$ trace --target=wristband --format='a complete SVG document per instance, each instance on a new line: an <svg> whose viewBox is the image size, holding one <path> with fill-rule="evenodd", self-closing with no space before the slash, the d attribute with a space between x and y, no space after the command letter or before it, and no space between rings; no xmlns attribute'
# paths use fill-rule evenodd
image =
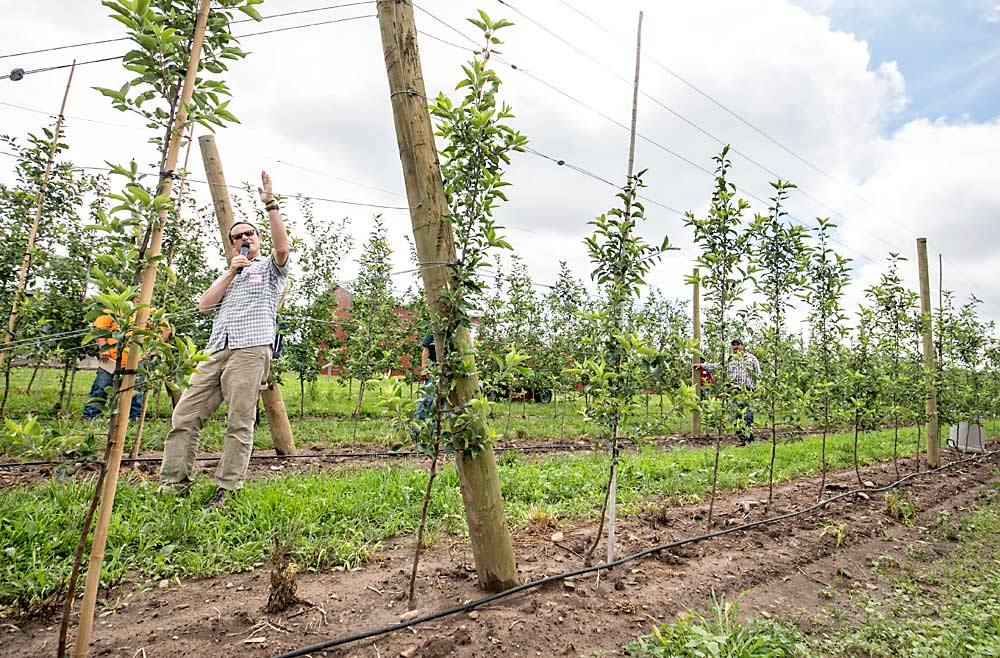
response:
<svg viewBox="0 0 1000 658"><path fill-rule="evenodd" d="M281 209L276 201L272 201L271 203L265 204L265 209L268 211L273 211L271 210L277 211Z"/></svg>

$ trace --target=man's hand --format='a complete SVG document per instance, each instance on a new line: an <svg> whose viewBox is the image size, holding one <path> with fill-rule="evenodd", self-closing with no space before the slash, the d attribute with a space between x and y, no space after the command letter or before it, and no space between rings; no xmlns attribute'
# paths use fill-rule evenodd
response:
<svg viewBox="0 0 1000 658"><path fill-rule="evenodd" d="M231 259L229 273L234 276L239 273L240 268L249 266L253 263L245 256L238 254Z"/></svg>
<svg viewBox="0 0 1000 658"><path fill-rule="evenodd" d="M274 200L272 182L270 177L266 171L262 171L261 174L262 186L258 186L258 192L263 203L267 204Z"/></svg>

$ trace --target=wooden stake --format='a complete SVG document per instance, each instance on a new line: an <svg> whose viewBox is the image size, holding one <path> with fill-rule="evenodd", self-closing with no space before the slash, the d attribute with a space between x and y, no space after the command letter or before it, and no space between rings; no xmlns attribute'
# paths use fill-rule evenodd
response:
<svg viewBox="0 0 1000 658"><path fill-rule="evenodd" d="M701 351L701 300L700 289L699 268L695 267L693 271L693 299L692 316L693 338L697 350ZM700 407L696 406L692 412L692 436L696 437L701 436L701 418ZM692 368L692 385L695 389L697 399L700 403L701 383L700 370ZM694 359L693 365L699 365L698 357Z"/></svg>
<svg viewBox="0 0 1000 658"><path fill-rule="evenodd" d="M199 136L199 145L202 155L206 176L209 182L215 212L226 257L227 263L238 253L229 237L230 230L235 221L230 198L218 150L213 135ZM297 450L279 385L269 381L268 386L262 391L261 395L275 452L279 455L296 455Z"/></svg>
<svg viewBox="0 0 1000 658"><path fill-rule="evenodd" d="M131 453L133 459L138 458L141 450L141 441L148 408L149 398L152 393L152 390L146 390L144 396L138 421L136 425L136 432ZM194 129L193 123L188 132L188 141L181 176L178 187L178 197L176 205L177 210L176 217L179 219L180 214L184 197L184 189L188 167L188 163L190 154ZM170 256L168 256L167 267L171 267ZM156 394L158 399L160 387L158 385Z"/></svg>
<svg viewBox="0 0 1000 658"><path fill-rule="evenodd" d="M415 242L427 301L432 312L441 315L444 308L442 298L450 283L450 271L446 264L455 261L456 254L450 222L442 219L447 209L442 178L426 99L411 0L378 0L377 9L395 127ZM493 449L487 446L475 456L461 450L455 456L480 588L489 591L499 591L519 584L509 530L505 522L503 502ZM455 378L449 397L450 408L460 408L479 394L479 386L473 359L469 357L470 374ZM460 350L468 349L471 344L468 328L461 328L453 339ZM443 336L435 335L439 356L444 354Z"/></svg>
<svg viewBox="0 0 1000 658"><path fill-rule="evenodd" d="M88 566L86 582L74 652L75 658L85 658L89 647L102 565L118 480L130 405L144 339L143 335L137 335L135 348L130 350L121 383L117 409L118 419L108 447L107 465ZM183 129L187 115L186 107L191 102L210 8L210 0L200 0L192 42L189 63L175 121L171 130L163 172L159 183L158 196L172 197L173 188L171 175L162 175L174 171L178 159ZM145 266L142 275L142 283L135 323L140 331L145 328L153 292L163 233L163 226L167 218L167 209L163 208L153 223Z"/></svg>
<svg viewBox="0 0 1000 658"><path fill-rule="evenodd" d="M13 299L3 346L0 350L0 369L4 366L8 353L8 346L14 340L20 300L23 293L32 258L32 254L40 222L46 190L57 150L68 97L75 70L75 59L68 78L56 123L54 132L43 177L38 193L34 218L31 226Z"/></svg>
<svg viewBox="0 0 1000 658"><path fill-rule="evenodd" d="M609 482L607 559L609 563L614 561L614 552L616 524L616 505L618 441L618 431L616 426L612 440L612 461ZM633 91L629 152L627 168L627 182L631 179L634 169L635 143L636 139L637 109L641 55L641 34L643 14L640 11L638 22L635 73ZM616 315L621 316L620 310L616 310ZM627 233L624 238L628 239Z"/></svg>
<svg viewBox="0 0 1000 658"><path fill-rule="evenodd" d="M935 359L933 342L929 276L926 238L917 238L917 246L921 313L924 319L922 333L922 344L927 424L927 460L929 468L937 468L941 465L939 423L937 408L937 396L935 382Z"/></svg>

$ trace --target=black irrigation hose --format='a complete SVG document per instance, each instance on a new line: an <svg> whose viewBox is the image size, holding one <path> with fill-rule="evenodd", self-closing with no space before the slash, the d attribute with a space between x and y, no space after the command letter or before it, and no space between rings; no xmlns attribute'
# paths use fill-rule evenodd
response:
<svg viewBox="0 0 1000 658"><path fill-rule="evenodd" d="M424 456L422 452L410 450L406 451L333 452L287 455L253 454L250 461L263 460L345 458L349 459L402 458ZM548 453L590 451L595 449L592 444L556 443L555 444L518 447L514 445L494 447L494 452ZM0 470L35 467L62 466L91 463L98 463L85 460L43 460L23 462L0 462ZM130 457L121 459L121 464L160 462L161 457ZM780 437L797 436L810 436L815 434L809 431L794 430L776 433ZM194 458L196 462L212 462L221 460L221 456L203 456ZM693 438L668 436L658 440L654 439L651 444L670 443L676 438ZM633 442L637 447L643 444Z"/></svg>
<svg viewBox="0 0 1000 658"><path fill-rule="evenodd" d="M427 456L422 452L410 450L401 451L379 451L357 452L348 451L287 455L255 454L251 456L251 460L283 460L306 459L343 458L401 458ZM535 452L589 451L593 449L593 445L563 444L553 444L545 446L499 446L494 449L497 453L508 452L530 453ZM0 469L15 469L21 467L34 467L57 466L92 463L98 463L84 460L52 460L48 461L11 462L0 463ZM162 457L139 457L135 458L122 458L121 464L160 462ZM194 459L198 462L211 462L220 460L222 456L201 456Z"/></svg>
<svg viewBox="0 0 1000 658"><path fill-rule="evenodd" d="M387 634L413 626L471 610L518 593L570 578L611 569L659 552L775 523L807 514L843 498L860 494L878 493L890 490L915 477L933 474L961 464L995 455L1000 451L989 451L961 460L955 461L931 470L912 473L882 487L856 489L839 494L796 511L730 528L686 538L647 549L612 562L554 575L524 584L469 602L407 621L289 651L278 655L273 658L294 658L339 646Z"/></svg>

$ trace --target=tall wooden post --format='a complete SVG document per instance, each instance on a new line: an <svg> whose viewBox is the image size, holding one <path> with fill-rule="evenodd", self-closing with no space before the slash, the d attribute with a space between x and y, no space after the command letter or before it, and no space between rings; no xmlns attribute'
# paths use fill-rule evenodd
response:
<svg viewBox="0 0 1000 658"><path fill-rule="evenodd" d="M88 652L103 561L119 474L129 411L144 338L139 334L135 340L140 344L129 350L127 362L120 383L120 392L116 414L112 419L113 428L110 434L106 471L88 565L86 583L74 651L75 658L85 658ZM174 125L171 132L164 165L164 173L173 171L176 167L187 116L186 106L191 102L210 8L210 0L200 0L192 42L189 62ZM158 212L158 220L153 222L139 298L139 308L136 315L136 325L140 330L145 328L153 293L163 234L163 226L167 219L168 207ZM171 197L173 192L172 175L161 174L157 196Z"/></svg>
<svg viewBox="0 0 1000 658"><path fill-rule="evenodd" d="M700 289L699 268L695 267L693 271L693 297L692 316L693 338L696 349L700 352L702 347L701 342L701 302ZM696 437L701 436L701 415L699 406L695 406L692 412L692 436ZM698 400L700 403L701 385L701 371L692 367L692 383ZM696 356L692 366L697 366L699 362Z"/></svg>
<svg viewBox="0 0 1000 658"><path fill-rule="evenodd" d="M394 121L417 254L419 259L427 302L432 312L441 315L444 309L443 294L449 286L450 273L446 263L454 262L456 254L450 222L442 219L447 209L441 172L426 97L411 0L378 0L377 8ZM519 584L509 530L505 521L503 501L493 449L488 446L475 455L460 450L455 456L480 588L489 591L499 591ZM453 408L461 407L480 393L473 359L469 357L469 374L454 379L448 402ZM468 329L462 327L454 338L459 350L472 346ZM436 334L439 355L444 353L442 337Z"/></svg>
<svg viewBox="0 0 1000 658"><path fill-rule="evenodd" d="M38 193L35 212L24 254L14 294L7 328L2 349L0 349L0 368L4 366L8 353L8 346L14 338L20 299L23 293L30 265L42 213L45 194L58 146L67 101L75 69L74 59L66 86L58 115L45 169Z"/></svg>
<svg viewBox="0 0 1000 658"><path fill-rule="evenodd" d="M930 299L930 288L926 238L917 238L917 246L921 313L924 320L922 324L922 345L925 386L925 398L927 422L927 459L929 468L936 468L941 465L939 423L937 408L937 396L935 382L935 360L932 330L932 317Z"/></svg>
<svg viewBox="0 0 1000 658"><path fill-rule="evenodd" d="M227 263L238 253L229 238L230 230L235 220L220 158L213 135L199 136L199 143L207 179L209 183L215 212L225 252ZM295 455L297 450L279 385L270 381L268 385L261 393L261 397L267 417L273 445L278 455Z"/></svg>

